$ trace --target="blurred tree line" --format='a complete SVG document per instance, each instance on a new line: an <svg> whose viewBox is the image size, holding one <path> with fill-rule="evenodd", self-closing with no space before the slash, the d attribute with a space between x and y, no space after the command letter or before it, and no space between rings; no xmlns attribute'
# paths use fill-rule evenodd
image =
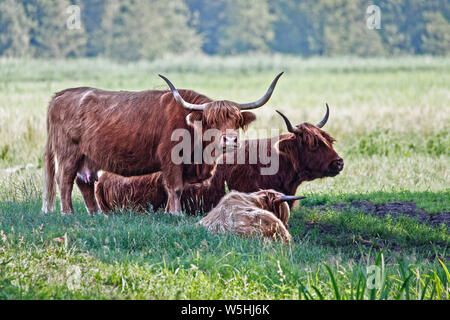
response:
<svg viewBox="0 0 450 320"><path fill-rule="evenodd" d="M343 55L376 56L404 54L420 54L447 55L450 51L450 0L380 0L376 1L354 0L126 0L0 0L0 56L58 57L103 56L121 60L151 59L168 53L203 52L207 54L238 54L252 52L280 52L306 56L317 55ZM365 11L370 4L378 5L381 15L381 28L372 30L366 26L369 14ZM77 29L69 26L73 21L80 20ZM73 5L79 6L79 11L73 10Z"/></svg>

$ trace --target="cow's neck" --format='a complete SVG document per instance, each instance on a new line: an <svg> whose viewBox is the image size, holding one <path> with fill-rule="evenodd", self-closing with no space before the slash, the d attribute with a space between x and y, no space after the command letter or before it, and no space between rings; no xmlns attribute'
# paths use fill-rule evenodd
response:
<svg viewBox="0 0 450 320"><path fill-rule="evenodd" d="M295 167L290 158L284 155L280 155L280 169L278 175L280 175L282 179L279 179L282 184L282 188L280 188L280 191L286 194L290 195L294 195L299 185L305 180L296 172Z"/></svg>

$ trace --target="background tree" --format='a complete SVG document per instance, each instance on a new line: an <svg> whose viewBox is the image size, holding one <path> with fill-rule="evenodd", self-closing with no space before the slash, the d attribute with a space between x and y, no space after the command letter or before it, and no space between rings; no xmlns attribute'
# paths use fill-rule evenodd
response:
<svg viewBox="0 0 450 320"><path fill-rule="evenodd" d="M422 43L427 38L428 30L435 29L432 25L437 24L441 25L438 29L446 26L444 22L448 23L450 16L450 2L447 0L429 0L431 1L415 0L404 1L402 0L380 0L378 4L382 11L382 25L383 30L380 34L386 47L391 54L422 54L433 53L433 50ZM445 21L441 20L441 16Z"/></svg>
<svg viewBox="0 0 450 320"><path fill-rule="evenodd" d="M425 31L422 37L421 51L435 55L446 55L450 54L450 24L443 16L440 12L427 12L424 14L425 22Z"/></svg>
<svg viewBox="0 0 450 320"><path fill-rule="evenodd" d="M274 37L270 43L271 50L286 53L290 53L306 55L310 55L311 53L309 37L311 37L311 22L307 15L307 11L302 10L302 2L299 0L279 0L279 1L270 1L271 12L275 15L275 20L273 24Z"/></svg>
<svg viewBox="0 0 450 320"><path fill-rule="evenodd" d="M87 34L85 55L89 57L97 56L101 54L105 51L103 38L104 34L104 30L102 30L102 21L109 2L104 0L81 0L80 4L82 11L81 17Z"/></svg>
<svg viewBox="0 0 450 320"><path fill-rule="evenodd" d="M203 38L202 50L208 54L216 54L219 50L219 45L220 35L222 28L226 23L226 12L227 0L185 0L191 12L192 12L193 18L190 25L195 27L197 31Z"/></svg>
<svg viewBox="0 0 450 320"><path fill-rule="evenodd" d="M0 56L13 56L22 57L30 54L30 31L32 24L26 14L22 4L14 0L4 0L0 2Z"/></svg>
<svg viewBox="0 0 450 320"><path fill-rule="evenodd" d="M34 55L40 57L54 57L58 58L74 56L80 56L84 55L86 39L85 31L82 25L80 29L71 29L67 28L67 24L70 14L66 10L72 3L67 0L22 0L26 14L33 23L30 29L30 42L34 49Z"/></svg>
<svg viewBox="0 0 450 320"><path fill-rule="evenodd" d="M196 34L195 30L188 25L191 16L188 9L182 0L167 1L163 0L134 0L130 1L116 0L110 1L103 18L102 25L104 44L104 52L107 56L120 59L133 60L144 58L154 58L167 53L200 52L201 44L201 37Z"/></svg>
<svg viewBox="0 0 450 320"><path fill-rule="evenodd" d="M223 54L228 54L243 53L253 51L268 51L268 45L274 36L272 24L276 17L269 11L268 0L246 1L248 0L228 0L225 11L225 22L220 28L219 52Z"/></svg>
<svg viewBox="0 0 450 320"><path fill-rule="evenodd" d="M350 53L360 56L383 56L385 52L378 29L369 29L366 24L366 11L367 5L362 1L350 1L340 0L327 3L321 9L323 15L325 15L324 19L322 48L325 55L332 56L338 56L347 55Z"/></svg>
<svg viewBox="0 0 450 320"><path fill-rule="evenodd" d="M105 56L121 60L151 59L168 54L177 54L190 51L202 51L207 54L242 54L250 52L279 52L306 56L317 55L347 55L370 56L418 54L449 55L449 36L450 2L446 0L350 0L189 0L0 0L0 56L64 57L85 56L90 57ZM366 25L366 10L369 4L377 4L381 9L381 29L369 30ZM70 30L66 25L69 14L66 9L72 4L80 5L82 23L80 29Z"/></svg>

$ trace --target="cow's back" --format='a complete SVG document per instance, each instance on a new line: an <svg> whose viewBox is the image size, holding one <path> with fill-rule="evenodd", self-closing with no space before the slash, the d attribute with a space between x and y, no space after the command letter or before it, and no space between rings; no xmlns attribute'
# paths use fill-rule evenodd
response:
<svg viewBox="0 0 450 320"><path fill-rule="evenodd" d="M161 170L161 163L156 153L161 143L170 143L171 128L186 128L186 117L189 111L179 106L175 101L170 91L164 90L151 90L138 92L120 91L108 91L86 87L81 87L64 90L55 94L49 106L48 117L49 137L54 137L55 150L60 153L57 157L62 157L70 149L87 156L95 162L102 170L128 176L145 174ZM206 101L208 98L190 90L180 90L180 94L184 96L187 101Z"/></svg>

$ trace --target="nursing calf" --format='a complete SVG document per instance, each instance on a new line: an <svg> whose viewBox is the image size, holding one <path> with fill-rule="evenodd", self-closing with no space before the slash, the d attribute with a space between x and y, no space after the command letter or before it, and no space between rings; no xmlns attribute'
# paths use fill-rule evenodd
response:
<svg viewBox="0 0 450 320"><path fill-rule="evenodd" d="M100 176L98 181L95 186L95 196L101 212L107 213L111 211L123 209L131 209L137 212L146 212L151 205L155 210L165 205L167 201L167 194L165 191L163 177L161 172L148 175L141 176L125 177L104 171Z"/></svg>

